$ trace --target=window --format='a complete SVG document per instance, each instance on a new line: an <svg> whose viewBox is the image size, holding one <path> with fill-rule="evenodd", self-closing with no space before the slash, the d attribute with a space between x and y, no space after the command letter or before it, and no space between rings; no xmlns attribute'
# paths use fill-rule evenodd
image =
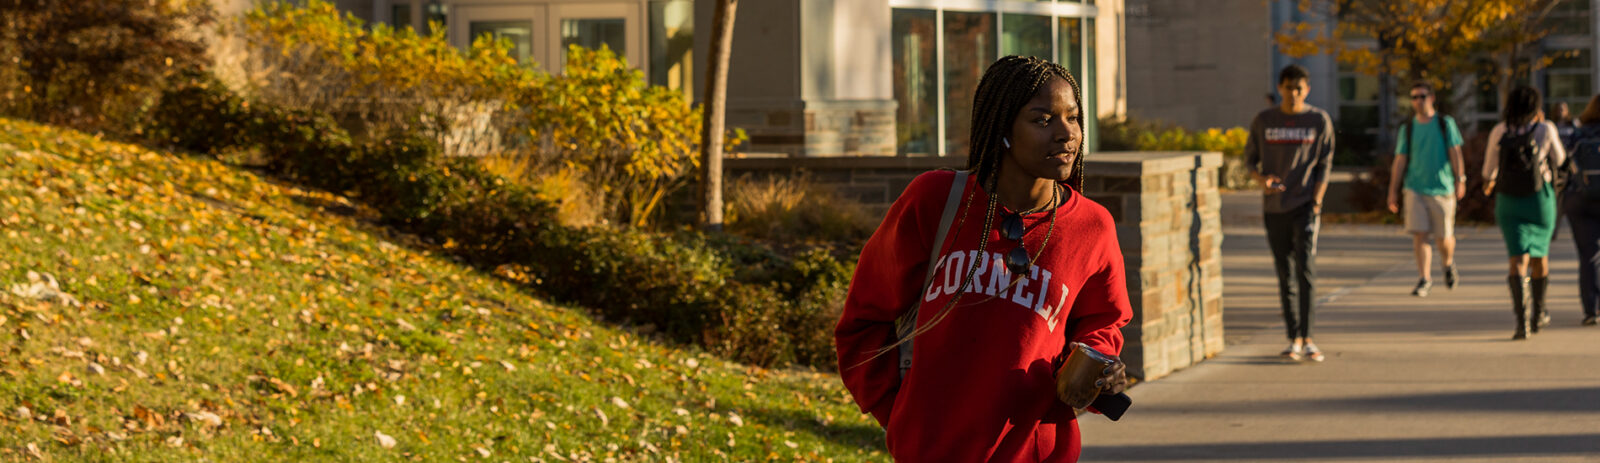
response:
<svg viewBox="0 0 1600 463"><path fill-rule="evenodd" d="M583 47L597 50L604 46L608 48L619 56L626 56L625 27L627 21L623 18L605 18L601 19L568 19L562 20L562 44L563 54L569 46L575 44Z"/></svg>
<svg viewBox="0 0 1600 463"><path fill-rule="evenodd" d="M425 19L428 23L425 28L425 33L431 34L433 30L433 24L437 23L441 29L448 30L448 6L439 3L435 0L433 3L429 3L425 9Z"/></svg>
<svg viewBox="0 0 1600 463"><path fill-rule="evenodd" d="M1363 165L1371 162L1375 152L1387 152L1390 148L1379 149L1378 144L1382 130L1380 122L1380 80L1378 76L1358 72L1355 64L1339 61L1337 65L1337 109L1335 121L1336 139L1335 165ZM1400 100L1397 118L1410 114L1409 103ZM1409 84L1400 84L1406 88L1395 89L1401 92L1409 91Z"/></svg>
<svg viewBox="0 0 1600 463"><path fill-rule="evenodd" d="M1574 113L1581 112L1593 92L1590 49L1552 50L1549 56L1553 58L1551 65L1546 69L1544 75L1545 98L1548 103L1566 102Z"/></svg>
<svg viewBox="0 0 1600 463"><path fill-rule="evenodd" d="M1099 142L1097 134L1098 121L1097 82L1096 51L1097 39L1096 18L1086 18L1085 41L1087 50L1085 71L1079 78L1081 87L1084 94L1081 98L1083 102L1082 114L1084 123L1084 132L1089 153L1099 150ZM1087 0L1091 5L1094 0Z"/></svg>
<svg viewBox="0 0 1600 463"><path fill-rule="evenodd" d="M409 27L413 27L411 16L411 6L407 3L391 5L390 25L396 28Z"/></svg>
<svg viewBox="0 0 1600 463"><path fill-rule="evenodd" d="M1058 18L1058 41L1056 62L1067 68L1070 73L1081 80L1082 72L1083 43L1082 18Z"/></svg>
<svg viewBox="0 0 1600 463"><path fill-rule="evenodd" d="M1561 0L1553 8L1547 16L1553 35L1587 35L1591 32L1590 0Z"/></svg>
<svg viewBox="0 0 1600 463"><path fill-rule="evenodd" d="M1080 84L1085 136L1091 150L1095 144L1094 23L1082 5L1093 1L1070 0L888 0L892 10L892 83L898 106L896 113L897 152L902 155L939 155L962 156L968 155L974 97L984 71L1001 55L1034 56L1052 60L1066 67Z"/></svg>
<svg viewBox="0 0 1600 463"><path fill-rule="evenodd" d="M532 20L510 20L508 21L472 21L469 26L469 33L472 41L485 34L491 35L495 40L508 40L511 45L511 56L523 63L528 63L532 50Z"/></svg>
<svg viewBox="0 0 1600 463"><path fill-rule="evenodd" d="M1052 59L1051 28L1050 17L1046 16L1026 14L1013 14L1007 13L1002 16L1002 48L1001 55L1011 55L1034 56L1046 59Z"/></svg>
<svg viewBox="0 0 1600 463"><path fill-rule="evenodd" d="M693 2L689 0L673 0L671 1L658 1L650 3L650 84L684 91L686 95L693 95L693 51L694 15Z"/></svg>
<svg viewBox="0 0 1600 463"><path fill-rule="evenodd" d="M898 154L938 155L938 102L936 50L936 13L930 10L896 9L892 13L893 78L895 99L899 102L897 113L896 137Z"/></svg>
<svg viewBox="0 0 1600 463"><path fill-rule="evenodd" d="M976 90L984 70L997 59L995 15L991 13L975 13L946 11L944 15L944 74L946 155L966 155L968 151L972 106Z"/></svg>

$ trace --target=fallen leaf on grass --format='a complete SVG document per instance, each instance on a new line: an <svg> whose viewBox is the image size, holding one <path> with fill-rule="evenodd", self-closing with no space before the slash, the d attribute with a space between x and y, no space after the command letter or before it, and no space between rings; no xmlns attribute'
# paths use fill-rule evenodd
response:
<svg viewBox="0 0 1600 463"><path fill-rule="evenodd" d="M189 413L188 412L187 417L192 420L214 428L223 426L223 422L220 416L208 411L199 411L201 412Z"/></svg>
<svg viewBox="0 0 1600 463"><path fill-rule="evenodd" d="M375 431L375 436L382 448L393 448L398 443L394 438L379 431Z"/></svg>

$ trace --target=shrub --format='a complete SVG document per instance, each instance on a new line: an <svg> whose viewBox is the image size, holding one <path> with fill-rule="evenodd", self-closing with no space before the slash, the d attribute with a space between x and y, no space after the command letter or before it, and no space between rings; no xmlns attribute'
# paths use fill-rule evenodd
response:
<svg viewBox="0 0 1600 463"><path fill-rule="evenodd" d="M510 155L534 158L538 166L557 165L587 183L585 195L607 222L637 226L650 225L660 214L662 204L674 192L695 180L701 113L685 101L682 93L646 84L644 76L608 49L590 50L575 45L568 50L561 75L551 76L536 70L536 63L519 63L510 56L510 43L477 36L467 54L460 53L447 42L442 29L428 36L383 24L366 25L322 0L311 0L302 7L280 1L251 12L244 27L257 70L246 74L270 76L251 85L264 101L295 109L316 109L330 113L359 139L399 132L419 133L433 140L449 155Z"/></svg>
<svg viewBox="0 0 1600 463"><path fill-rule="evenodd" d="M436 139L419 130L352 135L346 126L322 111L246 100L207 75L196 75L163 93L155 112L151 141L205 153L245 150L257 152L266 171L307 185L356 196L375 209L384 223L428 239L462 259L565 300L591 307L609 320L656 325L669 339L702 345L712 352L759 365L778 365L799 361L821 367L832 364L831 326L850 271L824 250L805 252L792 259L742 238L693 232L653 233L634 228L568 227L556 221L551 195L503 173L543 162L596 179L595 170L579 169L577 159L588 159L590 164L611 162L626 175L644 175L660 182L664 171L680 181L684 174L671 156L687 156L686 145L671 145L661 127L644 127L638 119L602 113L619 108L655 111L662 117L681 117L688 107L657 90L626 87L638 81L638 74L621 75L620 62L604 51L587 55L576 49L568 68L592 68L592 74L578 74L568 89L544 94L584 99L583 85L616 86L612 101L638 100L630 107L567 102L543 107L598 112L587 118L550 119L543 126L622 126L616 131L552 131L550 140L572 142L567 151L583 146L604 148L609 158L563 158L499 163L472 157L443 155ZM580 138L620 135L624 144L576 144ZM625 156L634 145L655 146L655 155ZM650 215L647 207L624 217L638 219ZM658 192L642 200L656 203L664 193ZM306 21L330 21L329 17L310 15ZM312 9L327 6L313 1Z"/></svg>
<svg viewBox="0 0 1600 463"><path fill-rule="evenodd" d="M679 92L647 84L641 71L631 69L609 49L590 50L574 45L568 49L565 74L549 82L539 101L530 101L532 131L554 145L554 150L543 154L578 170L597 184L607 186L590 192L610 197L598 200L615 208L606 214L622 223L638 226L650 224L664 199L673 191L689 184L697 172L701 117L699 109L690 107Z"/></svg>
<svg viewBox="0 0 1600 463"><path fill-rule="evenodd" d="M731 232L777 245L788 243L863 243L878 225L874 216L860 203L840 196L834 191L816 186L806 177L769 176L758 178L745 175L729 183L725 215L727 229Z"/></svg>
<svg viewBox="0 0 1600 463"><path fill-rule="evenodd" d="M832 363L831 327L851 271L822 249L803 252L791 260L766 247L735 237L686 231L670 234L598 226L569 228L554 220L556 209L538 190L500 175L477 158L442 156L430 139L400 134L378 140L356 141L324 114L247 103L213 80L198 78L193 83L167 92L156 110L159 142L210 153L240 148L260 151L266 170L310 186L353 194L377 210L384 223L438 242L444 250L485 269L515 268L526 275L514 279L561 299L589 306L608 319L627 323L656 325L669 339L701 345L716 354L768 367L797 361L824 368Z"/></svg>
<svg viewBox="0 0 1600 463"><path fill-rule="evenodd" d="M15 0L0 2L0 61L7 64L0 67L0 112L90 131L130 134L141 131L141 113L151 104L168 81L183 71L201 68L206 60L204 45L192 33L213 21L209 4L202 0L159 1L133 0L79 1Z"/></svg>
<svg viewBox="0 0 1600 463"><path fill-rule="evenodd" d="M1105 150L1171 151L1213 151L1223 153L1223 163L1219 172L1219 187L1226 189L1242 189L1255 188L1255 182L1248 172L1243 154L1249 131L1241 127L1225 129L1213 128L1202 131L1191 131L1180 127L1128 118L1120 120L1108 118L1100 121L1101 147Z"/></svg>
<svg viewBox="0 0 1600 463"><path fill-rule="evenodd" d="M351 15L342 14L334 4L321 0L305 2L270 2L248 13L241 26L246 57L242 74L258 77L245 85L263 101L289 109L316 110L335 116L353 133L361 137L403 132L419 133L432 139L451 154L480 153L496 150L507 131L481 124L483 112L511 108L520 90L537 89L548 76L518 64L510 55L509 44L480 37L465 55L448 43L441 27L431 35L419 35L409 27L396 28L380 23L368 25Z"/></svg>
<svg viewBox="0 0 1600 463"><path fill-rule="evenodd" d="M485 156L480 162L485 170L501 177L512 183L530 186L540 200L553 206L556 220L562 225L581 227L605 224L600 205L590 191L591 182L579 171L558 163L539 163L530 156L518 154Z"/></svg>

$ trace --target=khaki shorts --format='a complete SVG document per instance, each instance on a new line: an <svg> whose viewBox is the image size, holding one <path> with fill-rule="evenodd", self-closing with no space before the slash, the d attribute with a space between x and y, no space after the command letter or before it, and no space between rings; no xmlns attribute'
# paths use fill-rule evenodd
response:
<svg viewBox="0 0 1600 463"><path fill-rule="evenodd" d="M1425 195L1406 189L1404 193L1404 207L1405 227L1407 231L1416 234L1429 234L1435 239L1453 238L1453 227L1455 219L1456 199L1450 195Z"/></svg>

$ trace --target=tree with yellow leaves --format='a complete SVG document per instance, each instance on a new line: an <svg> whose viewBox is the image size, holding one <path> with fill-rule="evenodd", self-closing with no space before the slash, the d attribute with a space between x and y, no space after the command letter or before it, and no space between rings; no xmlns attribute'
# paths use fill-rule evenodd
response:
<svg viewBox="0 0 1600 463"><path fill-rule="evenodd" d="M1546 18L1561 0L1296 0L1301 11L1317 16L1336 19L1332 28L1322 23L1304 22L1288 24L1274 37L1280 50L1293 58L1326 53L1358 72L1380 77L1380 106L1383 134L1389 134L1395 90L1392 79L1399 76L1406 82L1428 82L1442 95L1453 95L1457 79L1482 72L1486 63L1494 63L1494 78L1480 84L1499 86L1497 94L1504 94L1510 83L1549 63L1550 57L1531 56L1531 45L1550 33L1551 27ZM1452 97L1438 100L1439 110L1448 113L1457 105Z"/></svg>

